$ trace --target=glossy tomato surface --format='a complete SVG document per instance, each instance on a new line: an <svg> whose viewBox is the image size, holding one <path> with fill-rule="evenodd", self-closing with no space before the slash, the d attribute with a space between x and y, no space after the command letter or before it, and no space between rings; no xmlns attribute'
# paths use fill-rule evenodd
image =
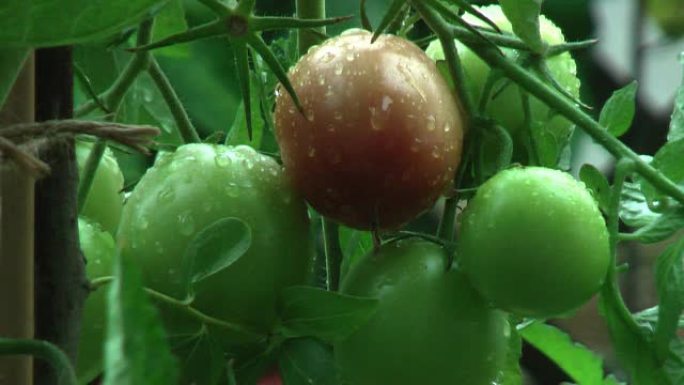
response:
<svg viewBox="0 0 684 385"><path fill-rule="evenodd" d="M227 268L201 281L195 286L196 296L192 306L213 317L236 322L264 332L270 331L276 321L276 300L282 288L292 285L305 283L310 269L313 253L309 232L309 222L304 202L292 192L278 163L246 146L229 147L205 144L189 144L180 147L174 152L161 157L139 182L125 206L117 239L123 257L137 260L143 271L145 285L175 298L183 299L187 295L184 283L183 258L187 245L199 232L220 219L231 217L242 221L251 229L251 245L242 257ZM163 310L168 329L173 331L181 322L181 318L168 309ZM226 333L226 341L239 343L241 336Z"/></svg>
<svg viewBox="0 0 684 385"><path fill-rule="evenodd" d="M491 385L497 378L506 349L508 325L503 312L489 309L481 297L469 284L463 274L455 270L447 270L447 256L440 246L420 240L404 240L382 246L377 253L368 255L354 265L342 283L341 292L350 295L379 298L379 306L370 321L345 340L335 346L336 359L345 380L354 385L375 385L382 384L405 385L437 385L450 384Z"/></svg>
<svg viewBox="0 0 684 385"><path fill-rule="evenodd" d="M505 169L482 185L463 213L460 231L459 257L474 286L498 307L524 316L543 317L557 316L575 309L589 299L601 286L607 273L610 259L608 234L604 220L593 198L583 185L561 171L536 167Z"/></svg>
<svg viewBox="0 0 684 385"><path fill-rule="evenodd" d="M286 172L295 186L317 211L348 226L362 229L381 228L395 228L409 221L432 205L452 179L461 155L463 125L458 104L433 62L414 44L399 37L384 35L372 44L369 31L351 30L310 49L290 71L289 76L304 108L304 114L299 113L290 96L282 89L277 93L275 115L276 131Z"/></svg>
<svg viewBox="0 0 684 385"><path fill-rule="evenodd" d="M102 371L107 311L106 303L107 291L106 287L101 287L88 295L84 305L81 320L81 329L76 370L80 383L88 383L99 375ZM86 260L86 275L89 280L111 275L113 270L113 263L116 251L115 242L110 233L103 230L99 225L84 218L79 218L78 223L80 246Z"/></svg>
<svg viewBox="0 0 684 385"><path fill-rule="evenodd" d="M525 146L521 136L526 121L519 87L501 78L495 85L494 92L490 96L485 113L509 131L515 144L514 155L517 160L523 160L527 158ZM572 123L552 110L541 101L531 96L530 103L533 124L534 140L542 143L547 152L539 154L543 165L555 166L559 156L569 139L574 127ZM457 48L466 78L466 86L473 102L478 106L486 82L490 73L490 67L471 50L457 41ZM567 92L575 97L579 97L580 82L576 75L576 65L569 52L546 59L546 64L553 77ZM542 39L548 45L564 44L565 39L561 30L551 21L542 15L539 20ZM479 8L480 11L504 31L512 33L512 26L498 4ZM439 40L434 40L426 49L426 54L435 60L444 60L444 52ZM469 14L463 18L473 25L485 27L485 23ZM521 59L517 50L503 50L513 60Z"/></svg>
<svg viewBox="0 0 684 385"><path fill-rule="evenodd" d="M114 235L116 232L121 215L123 204L123 196L122 192L124 185L124 178L116 159L111 151L108 148L103 155L94 176L91 187L82 212L79 214L99 223L102 228ZM92 148L92 142L89 142L77 140L75 150L79 172L81 175L86 162Z"/></svg>

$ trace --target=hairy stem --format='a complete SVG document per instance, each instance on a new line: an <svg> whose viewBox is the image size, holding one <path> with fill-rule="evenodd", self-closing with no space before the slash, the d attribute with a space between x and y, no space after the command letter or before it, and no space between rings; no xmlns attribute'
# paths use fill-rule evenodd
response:
<svg viewBox="0 0 684 385"><path fill-rule="evenodd" d="M215 318L200 311L190 306L192 305L187 301L180 300L154 290L149 288L144 288L144 290L150 297L156 301L171 305L183 311L197 320L207 325L211 325L228 330L240 333L245 335L263 339L268 336L255 330L247 326L236 323ZM107 276L94 279L89 283L92 290L97 289L114 281L115 277Z"/></svg>
<svg viewBox="0 0 684 385"><path fill-rule="evenodd" d="M303 19L325 19L325 0L297 0L296 3L297 17ZM318 32L318 34L306 29L302 29L298 30L298 47L300 55L304 55L311 46L318 44L321 40L321 35L326 33L326 27L318 27L311 30Z"/></svg>
<svg viewBox="0 0 684 385"><path fill-rule="evenodd" d="M190 120L188 115L179 98L157 61L152 57L148 71L164 99L177 125L179 132L185 143L197 143L201 141L196 129Z"/></svg>

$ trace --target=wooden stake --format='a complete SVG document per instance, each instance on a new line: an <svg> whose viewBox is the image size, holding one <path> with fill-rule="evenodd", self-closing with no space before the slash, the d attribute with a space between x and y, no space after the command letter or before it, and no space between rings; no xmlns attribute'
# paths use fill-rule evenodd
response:
<svg viewBox="0 0 684 385"><path fill-rule="evenodd" d="M0 336L16 338L32 338L34 331L34 180L31 174L7 159L0 159ZM32 122L34 118L34 60L31 54L8 97L4 107L0 112L0 125ZM0 385L29 385L33 382L31 357L0 357Z"/></svg>

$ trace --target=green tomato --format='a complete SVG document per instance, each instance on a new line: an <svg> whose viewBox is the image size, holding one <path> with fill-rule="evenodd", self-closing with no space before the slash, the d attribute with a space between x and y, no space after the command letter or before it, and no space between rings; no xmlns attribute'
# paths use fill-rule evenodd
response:
<svg viewBox="0 0 684 385"><path fill-rule="evenodd" d="M509 329L504 313L489 308L460 271L447 269L448 257L440 246L422 240L410 239L387 244L374 253L367 255L354 265L341 284L341 292L350 295L378 298L379 302L376 314L348 338L335 345L336 360L346 380L352 385L377 385L381 384L404 385L435 385L452 384L489 385L495 382L500 370L501 361L505 355Z"/></svg>
<svg viewBox="0 0 684 385"><path fill-rule="evenodd" d="M117 228L121 215L123 204L123 197L122 193L124 178L115 157L109 148L105 152L96 171L85 205L80 215L84 216L100 224L104 229L112 234L116 233ZM81 175L85 164L92 148L92 142L77 141L75 149L79 172Z"/></svg>
<svg viewBox="0 0 684 385"><path fill-rule="evenodd" d="M567 174L556 170L536 167L510 169L500 172L482 185L463 213L460 231L459 255L464 269L483 296L502 309L522 315L541 318L561 315L577 308L590 298L603 284L610 262L608 234L604 220L593 198L583 185Z"/></svg>
<svg viewBox="0 0 684 385"><path fill-rule="evenodd" d="M77 373L80 383L88 383L102 372L103 345L105 340L106 310L106 288L101 288L90 293L85 301L81 321L81 331L78 354ZM110 233L104 231L96 224L81 217L78 221L80 243L81 249L86 259L86 275L88 279L112 275L112 265L116 252L115 243Z"/></svg>
<svg viewBox="0 0 684 385"><path fill-rule="evenodd" d="M191 240L201 231L218 220L229 217L238 218L251 228L251 245L242 257L227 268L201 281L194 286L196 295L192 306L216 318L240 323L264 332L270 331L276 323L276 300L282 288L306 282L311 268L313 253L306 207L303 201L292 192L280 166L272 159L246 146L229 147L205 144L188 144L158 159L138 183L125 205L117 239L123 258L135 258L142 268L145 286L182 300L187 295L182 266L185 250ZM186 332L190 326L196 330L199 326L166 307L161 308L169 333ZM247 336L226 332L221 334L225 346L251 342Z"/></svg>
<svg viewBox="0 0 684 385"><path fill-rule="evenodd" d="M555 166L574 129L573 124L562 116L557 114L537 98L530 96L530 107L535 134L534 138L543 148L549 149L540 155L543 165ZM526 151L521 135L525 123L525 119L519 87L510 82L503 90L490 97L485 113L507 129L514 141L514 159L526 159ZM490 72L490 67L471 50L456 40L456 45L466 78L468 92L473 102L478 104ZM546 59L546 63L555 80L568 92L575 97L579 97L580 82L576 75L576 65L569 52ZM542 38L548 45L557 45L565 42L562 31L543 15L539 19ZM499 5L492 5L478 9L503 31L512 33L512 27ZM444 52L439 40L433 40L427 48L425 53L434 60L444 60ZM473 25L486 26L483 22L468 14L464 19ZM516 60L519 56L517 51L509 49L503 50L509 58ZM502 79L495 84L494 91L499 90L504 83Z"/></svg>
<svg viewBox="0 0 684 385"><path fill-rule="evenodd" d="M648 0L646 3L647 9L650 15L662 29L667 34L675 37L684 35L684 3L680 0Z"/></svg>

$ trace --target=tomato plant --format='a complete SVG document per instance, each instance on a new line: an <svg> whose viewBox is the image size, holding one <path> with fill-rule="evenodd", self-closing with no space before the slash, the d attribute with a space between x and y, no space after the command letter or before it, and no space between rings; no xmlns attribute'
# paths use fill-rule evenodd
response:
<svg viewBox="0 0 684 385"><path fill-rule="evenodd" d="M91 292L88 296L83 310L82 319L81 335L78 358L77 373L81 382L88 383L100 374L103 370L102 361L105 337L106 317L106 291L101 289ZM116 251L115 243L110 233L104 231L96 224L84 218L79 218L78 222L79 230L80 245L86 261L86 274L89 279L112 275L112 265Z"/></svg>
<svg viewBox="0 0 684 385"><path fill-rule="evenodd" d="M439 384L464 383L476 385L490 384L497 380L506 345L507 322L503 313L489 308L460 272L448 269L448 257L440 246L425 241L413 240L401 240L383 246L377 251L367 255L349 270L341 286L341 293L359 296L378 298L379 302L376 312L371 319L348 338L335 346L337 360L343 375L351 384L363 385L380 384Z"/></svg>
<svg viewBox="0 0 684 385"><path fill-rule="evenodd" d="M522 315L544 318L568 312L578 307L598 291L606 277L610 260L608 234L604 220L592 195L569 175L556 170L528 167L511 169L500 172L480 187L464 212L460 233L459 257L474 286L488 299L501 308Z"/></svg>
<svg viewBox="0 0 684 385"><path fill-rule="evenodd" d="M280 90L276 102L275 123L284 165L294 185L319 212L349 226L363 229L380 228L396 228L430 207L450 183L461 156L463 124L458 104L434 65L417 46L406 40L393 36L382 36L371 45L371 34L361 30L350 30L310 50L290 71L290 78L305 111L299 114L290 96Z"/></svg>
<svg viewBox="0 0 684 385"><path fill-rule="evenodd" d="M228 147L204 144L189 144L161 157L139 182L125 206L117 239L123 257L133 259L142 267L145 285L175 298L184 299L187 293L184 253L189 244L202 231L221 219L234 218L241 221L250 229L251 241L241 257L229 265L223 265L214 273L196 283L193 306L216 318L237 321L265 332L269 331L276 322L275 303L280 290L290 285L305 283L311 265L312 249L305 206L284 180L279 164L247 146ZM179 326L176 317L169 311L168 326L170 331ZM227 333L229 341L238 341L242 336L231 336Z"/></svg>
<svg viewBox="0 0 684 385"><path fill-rule="evenodd" d="M484 113L495 120L509 132L514 142L514 158L528 162L529 140L533 143L542 142L541 164L555 168L563 148L568 144L574 125L564 117L556 113L540 100L533 97L529 98L530 123L525 120L525 109L520 88L505 78L496 78L491 69L476 53L461 43L456 43L466 80L466 89L473 102L480 106L485 106ZM544 67L548 69L548 74L569 94L576 98L579 97L580 82L576 76L576 65L569 52L564 52L543 61ZM541 37L546 44L553 45L565 43L565 39L561 30L551 21L541 15L539 21ZM504 32L513 33L512 26L499 5L492 5L478 9ZM427 48L426 52L433 60L444 60L444 53L439 40L433 40ZM517 50L503 50L513 60L522 62L532 59ZM464 18L478 27L486 27L485 23L470 14ZM484 89L491 75L496 80L490 90Z"/></svg>
<svg viewBox="0 0 684 385"><path fill-rule="evenodd" d="M541 384L557 383L528 363L542 356L526 354L536 348L565 375L565 383L600 384L677 385L683 377L684 209L684 90L676 95L669 126L645 113L647 95L636 82L614 90L629 72L641 77L653 51L643 25L632 25L625 46L615 44L616 55L633 58L630 70L615 76L588 50L605 28L566 15L590 15L589 1L498 0L496 5L473 7L485 1L403 0L351 1L195 0L112 0L94 5L87 0L6 1L0 7L0 307L0 378L11 384L31 383L31 365L36 383L84 384L96 376L103 385L247 385L524 384L522 366ZM678 5L660 9L654 0L635 9L650 12L671 36L680 35ZM613 351L583 338L584 329L598 330L599 322L609 335ZM90 289L89 298L75 231L77 214ZM641 245L668 242L658 257L640 255ZM586 143L587 136L613 156L600 160ZM581 314L597 313L586 325L569 316L584 303ZM72 160L71 137L77 138L78 180ZM628 12L627 2L610 2L614 9ZM579 67L586 100L579 100ZM544 321L567 316L556 328ZM80 348L76 377L71 361ZM58 370L43 370L43 359Z"/></svg>
<svg viewBox="0 0 684 385"><path fill-rule="evenodd" d="M120 218L123 205L123 197L122 193L124 181L124 178L116 159L111 150L107 150L101 160L93 179L89 193L82 211L80 214L100 224L106 230L112 234L115 234ZM93 144L92 143L81 141L76 141L76 156L80 172L82 172Z"/></svg>

